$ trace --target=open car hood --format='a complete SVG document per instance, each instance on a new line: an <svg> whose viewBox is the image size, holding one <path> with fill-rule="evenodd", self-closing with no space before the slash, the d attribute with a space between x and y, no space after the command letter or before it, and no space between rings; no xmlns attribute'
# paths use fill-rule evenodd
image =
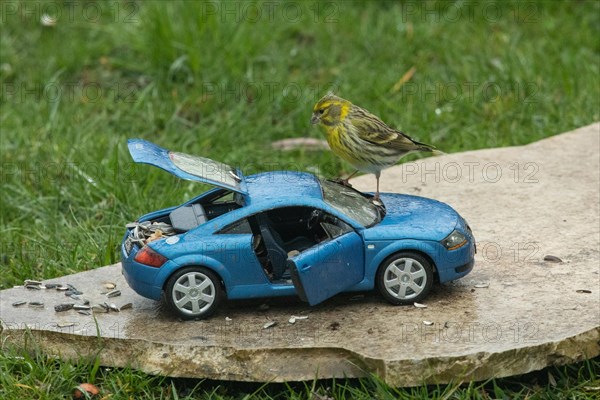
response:
<svg viewBox="0 0 600 400"><path fill-rule="evenodd" d="M167 150L157 145L142 139L128 139L128 148L132 157L135 162L149 164L160 168L180 178L210 184L246 195L245 182L244 178L240 171L228 165L206 158Z"/></svg>

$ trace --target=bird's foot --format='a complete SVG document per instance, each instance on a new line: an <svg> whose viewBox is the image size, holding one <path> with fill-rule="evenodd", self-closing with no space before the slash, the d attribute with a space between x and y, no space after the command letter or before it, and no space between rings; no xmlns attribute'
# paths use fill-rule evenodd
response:
<svg viewBox="0 0 600 400"><path fill-rule="evenodd" d="M339 178L334 181L335 182L344 186L352 188L352 185L349 183L348 178L344 179Z"/></svg>

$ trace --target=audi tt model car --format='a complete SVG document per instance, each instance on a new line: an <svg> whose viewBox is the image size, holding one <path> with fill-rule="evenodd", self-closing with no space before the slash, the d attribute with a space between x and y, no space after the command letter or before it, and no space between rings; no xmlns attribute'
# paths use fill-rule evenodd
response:
<svg viewBox="0 0 600 400"><path fill-rule="evenodd" d="M360 192L344 184L318 178L310 173L287 171L268 172L245 176L239 169L205 158L167 150L145 140L132 139L128 141L129 151L135 162L154 165L180 178L211 184L213 188L180 205L148 213L128 225L121 247L123 273L128 283L139 295L156 300L163 299L170 310L183 319L202 319L212 314L224 299L242 299L296 295L313 306L343 291L364 291L376 289L392 304L410 304L421 301L427 296L435 282L445 282L459 279L471 271L474 264L475 240L467 222L447 204L431 199L404 194L382 193L379 200L374 200L372 194Z"/></svg>

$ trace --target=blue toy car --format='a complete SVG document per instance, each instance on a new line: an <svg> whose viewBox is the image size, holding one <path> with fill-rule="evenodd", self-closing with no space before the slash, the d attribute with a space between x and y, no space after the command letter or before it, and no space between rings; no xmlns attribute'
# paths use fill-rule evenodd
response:
<svg viewBox="0 0 600 400"><path fill-rule="evenodd" d="M298 295L301 299L315 305L343 291L362 291L376 288L391 304L412 304L426 297L435 281L445 282L461 278L470 272L474 264L475 240L465 220L447 204L421 197L384 193L379 201L374 201L371 194L362 193L342 184L318 178L308 173L284 171L262 173L246 176L230 166L204 158L167 150L144 140L132 139L127 142L134 162L152 164L180 178L211 184L216 187L178 206L155 211L128 225L121 248L123 272L129 285L140 295L159 301L163 295L169 308L182 319L202 319L212 314L224 298L237 299Z"/></svg>

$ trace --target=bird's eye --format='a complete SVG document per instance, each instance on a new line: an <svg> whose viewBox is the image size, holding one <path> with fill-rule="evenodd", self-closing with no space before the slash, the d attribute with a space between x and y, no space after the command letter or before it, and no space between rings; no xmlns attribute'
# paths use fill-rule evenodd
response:
<svg viewBox="0 0 600 400"><path fill-rule="evenodd" d="M320 109L319 111L318 109L319 114L323 114L325 110L324 109Z"/></svg>

